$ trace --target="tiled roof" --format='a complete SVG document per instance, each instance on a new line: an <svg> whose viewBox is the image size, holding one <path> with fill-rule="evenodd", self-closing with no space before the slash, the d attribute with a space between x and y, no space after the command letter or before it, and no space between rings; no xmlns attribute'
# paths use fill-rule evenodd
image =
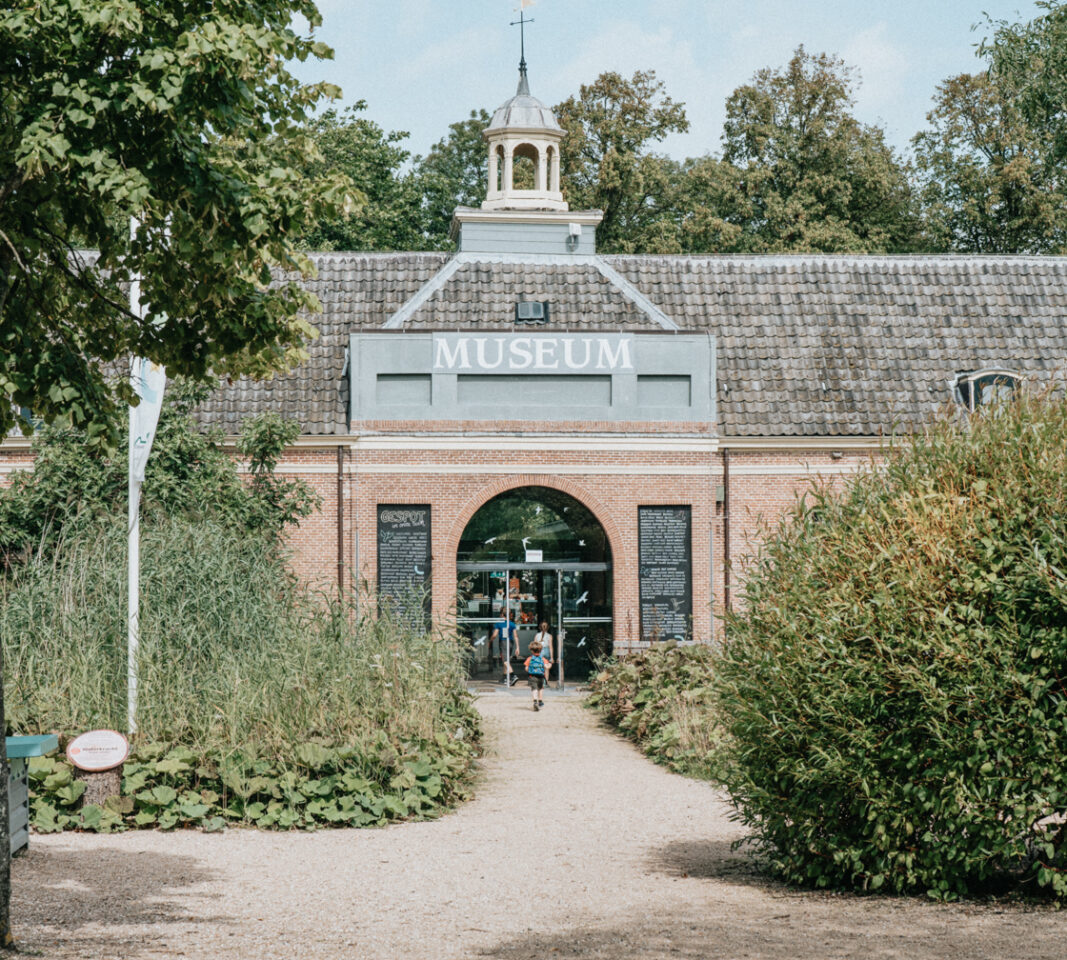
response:
<svg viewBox="0 0 1067 960"><path fill-rule="evenodd" d="M318 276L305 285L322 301L322 313L310 318L320 335L308 345L309 359L294 371L267 381L241 380L219 388L199 411L201 420L236 434L243 418L270 409L299 422L304 435L325 435L347 432L345 420L346 400L342 375L349 333L378 328L444 266L449 255L432 253L395 254L314 253Z"/></svg>
<svg viewBox="0 0 1067 960"><path fill-rule="evenodd" d="M684 329L709 329L718 339L719 430L726 436L873 436L925 421L950 398L950 385L957 372L985 367L1001 367L1046 378L1067 362L1067 258L797 256L756 258L604 257Z"/></svg>
<svg viewBox="0 0 1067 960"><path fill-rule="evenodd" d="M550 302L550 328L661 330L657 324L591 263L553 264L549 263L483 262L463 262L450 279L423 304L404 325L403 329L515 329L514 306L520 300Z"/></svg>
<svg viewBox="0 0 1067 960"><path fill-rule="evenodd" d="M1067 358L1067 258L903 257L812 256L750 258L650 256L608 256L599 260L637 290L618 287L594 262L535 260L521 265L514 259L449 264L447 254L315 254L320 276L308 285L323 302L323 314L313 319L321 335L310 347L311 359L294 373L267 383L240 382L224 388L205 406L203 418L233 432L242 416L270 408L300 421L306 434L330 434L345 431L341 372L348 333L380 328L433 277L438 282L403 322L401 329L511 329L514 303L521 298L550 301L552 328L663 330L655 315L634 300L635 291L685 331L706 329L718 337L719 431L724 436L871 436L922 422L950 397L949 385L957 372L993 365L1045 378L1062 369Z"/></svg>

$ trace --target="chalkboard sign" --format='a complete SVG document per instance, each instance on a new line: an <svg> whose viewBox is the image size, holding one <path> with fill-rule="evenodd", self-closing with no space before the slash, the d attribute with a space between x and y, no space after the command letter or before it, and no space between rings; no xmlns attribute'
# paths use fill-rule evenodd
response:
<svg viewBox="0 0 1067 960"><path fill-rule="evenodd" d="M429 505L389 505L379 504L377 519L377 559L379 596L383 599L390 598L397 600L410 597L420 591L424 594L427 623L429 614L431 578L431 509Z"/></svg>
<svg viewBox="0 0 1067 960"><path fill-rule="evenodd" d="M687 506L639 506L639 574L642 639L648 641L691 638L692 596L691 508Z"/></svg>

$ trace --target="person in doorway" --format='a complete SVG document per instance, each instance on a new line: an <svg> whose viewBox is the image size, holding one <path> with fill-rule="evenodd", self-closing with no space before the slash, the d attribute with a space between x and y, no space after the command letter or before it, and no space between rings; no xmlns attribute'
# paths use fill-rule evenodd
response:
<svg viewBox="0 0 1067 960"><path fill-rule="evenodd" d="M529 646L529 655L524 662L532 695L533 708L536 713L544 705L543 698L543 690L546 672L545 660L542 655L542 645L535 639Z"/></svg>
<svg viewBox="0 0 1067 960"><path fill-rule="evenodd" d="M549 631L549 626L547 621L540 621L538 633L535 636L534 640L541 644L541 655L545 662L545 682L547 683L550 671L554 661L553 637Z"/></svg>
<svg viewBox="0 0 1067 960"><path fill-rule="evenodd" d="M509 611L505 608L501 620L494 624L492 637L497 642L504 669L504 675L503 682L509 686L513 686L518 679L511 666L512 655L518 653L517 630L515 623L510 620Z"/></svg>

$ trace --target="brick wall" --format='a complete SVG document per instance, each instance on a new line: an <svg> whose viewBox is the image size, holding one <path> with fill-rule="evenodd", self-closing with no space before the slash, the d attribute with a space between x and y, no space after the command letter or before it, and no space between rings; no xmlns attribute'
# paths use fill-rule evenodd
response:
<svg viewBox="0 0 1067 960"><path fill-rule="evenodd" d="M426 503L432 506L433 604L437 616L452 616L456 582L455 562L459 540L468 521L483 504L504 491L529 485L559 489L585 504L604 526L612 551L615 636L619 652L640 645L637 532L638 507L645 505L685 505L691 507L695 638L705 641L713 637L713 615L722 613L725 579L725 516L716 491L723 485L723 455L710 438L689 431L690 424L661 425L655 436L667 442L666 448L634 449L635 434L613 435L590 424L562 424L525 439L496 425L480 424L480 440L430 422L395 424L390 432L381 423L342 439L342 492L344 577L348 589L359 580L372 590L376 586L377 506L383 503ZM731 581L734 605L742 603L745 566L757 551L764 529L778 520L815 481L840 485L870 461L868 452L847 450L837 455L826 449L767 449L730 450L730 525ZM290 534L289 541L293 571L319 589L335 591L338 579L338 448L327 441L320 447L293 447L281 461L278 472L307 480L320 496L322 505ZM0 483L8 483L13 470L33 467L29 450L0 449ZM395 438L396 444L359 445L371 438ZM494 449L493 436L510 445L519 449Z"/></svg>

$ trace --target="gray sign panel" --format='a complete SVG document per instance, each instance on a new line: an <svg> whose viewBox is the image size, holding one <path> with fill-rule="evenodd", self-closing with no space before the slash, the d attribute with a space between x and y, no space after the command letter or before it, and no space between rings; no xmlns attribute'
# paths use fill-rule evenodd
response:
<svg viewBox="0 0 1067 960"><path fill-rule="evenodd" d="M693 598L692 589L692 520L690 506L639 506L639 578L642 639L649 642L675 639L680 640L689 639L691 634Z"/></svg>
<svg viewBox="0 0 1067 960"><path fill-rule="evenodd" d="M715 422L715 363L713 338L705 334L526 332L516 333L491 331L423 333L355 333L350 338L351 421L485 421L508 420L553 421L638 421Z"/></svg>
<svg viewBox="0 0 1067 960"><path fill-rule="evenodd" d="M381 599L405 600L423 591L428 617L431 580L431 509L429 505L401 505L379 504L378 509L377 526L378 589Z"/></svg>

